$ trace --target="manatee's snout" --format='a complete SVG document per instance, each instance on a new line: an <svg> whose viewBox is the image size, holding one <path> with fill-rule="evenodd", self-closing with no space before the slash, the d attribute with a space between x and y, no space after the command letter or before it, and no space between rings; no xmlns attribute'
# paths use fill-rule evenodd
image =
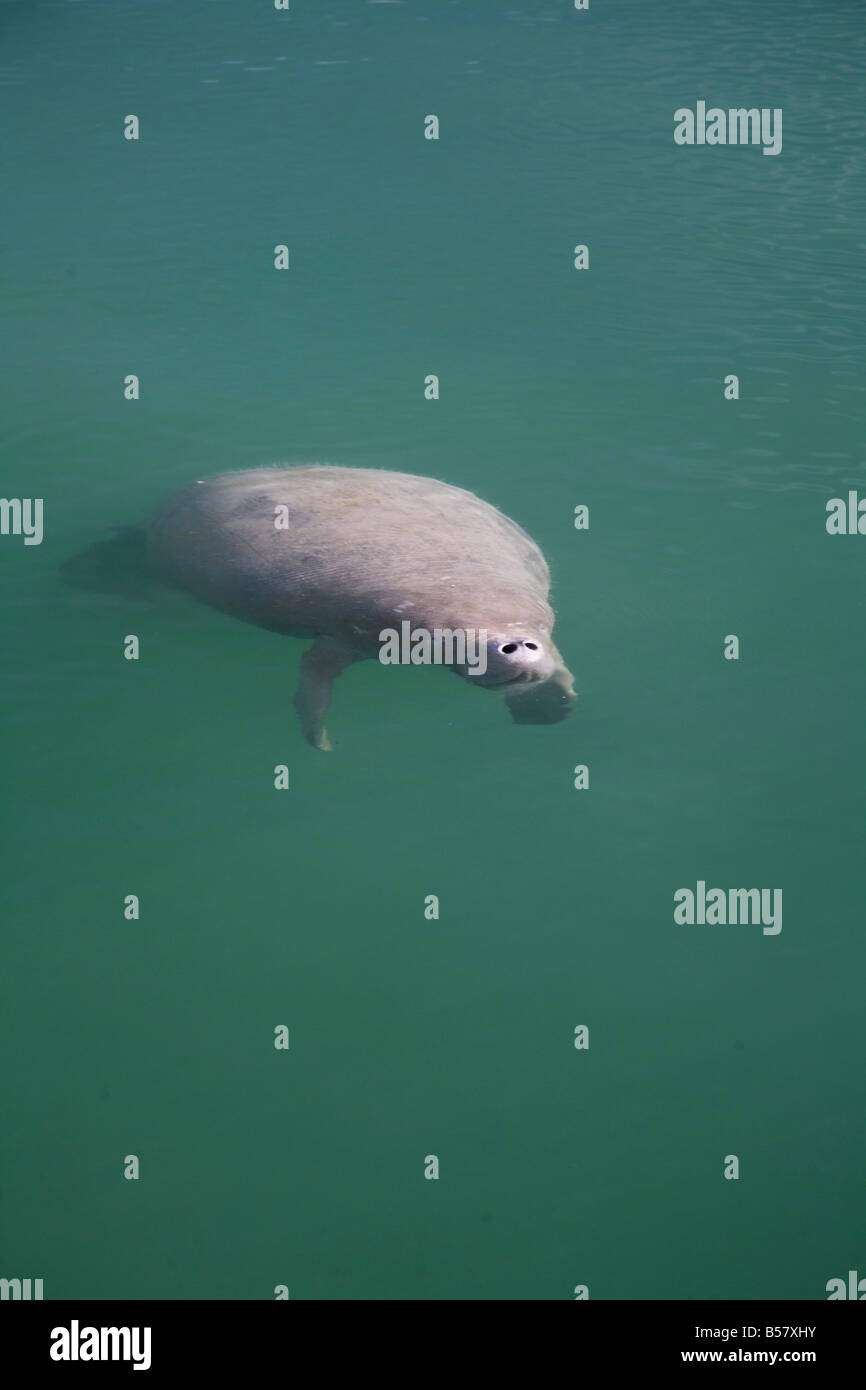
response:
<svg viewBox="0 0 866 1390"><path fill-rule="evenodd" d="M571 714L577 702L573 677L564 665L558 651L551 644L546 648L547 662L539 662L539 669L545 672L539 679L515 682L506 686L503 691L508 708L514 722L525 724L553 724L565 719Z"/></svg>
<svg viewBox="0 0 866 1390"><path fill-rule="evenodd" d="M569 678L564 680L565 673L558 671L553 677L545 681L524 686L519 684L505 691L505 699L514 722L522 724L552 724L562 721L570 715L577 703L577 696Z"/></svg>
<svg viewBox="0 0 866 1390"><path fill-rule="evenodd" d="M486 687L497 688L532 684L548 680L556 670L557 661L550 647L540 635L530 633L525 635L509 636L489 639L486 644L486 670L473 674L473 680Z"/></svg>

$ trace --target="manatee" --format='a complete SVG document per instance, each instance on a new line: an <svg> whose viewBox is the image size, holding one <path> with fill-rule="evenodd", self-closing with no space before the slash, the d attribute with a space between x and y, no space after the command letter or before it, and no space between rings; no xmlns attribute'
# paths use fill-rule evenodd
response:
<svg viewBox="0 0 866 1390"><path fill-rule="evenodd" d="M157 579L187 591L218 610L276 633L315 640L302 657L300 680L294 700L305 738L323 752L331 748L324 722L335 678L355 661L380 657L385 631L468 632L486 635L486 670L479 651L474 670L461 650L442 651L443 662L469 683L502 693L516 723L552 724L568 716L576 701L572 678L552 640L553 613L548 601L550 574L540 549L518 525L469 491L437 480L395 471L306 465L225 473L193 483L169 498L144 528L148 569Z"/></svg>

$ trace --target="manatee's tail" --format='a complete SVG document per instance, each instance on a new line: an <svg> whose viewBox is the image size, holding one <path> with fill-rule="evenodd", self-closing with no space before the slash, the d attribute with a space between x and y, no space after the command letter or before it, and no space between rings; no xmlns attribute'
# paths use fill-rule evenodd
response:
<svg viewBox="0 0 866 1390"><path fill-rule="evenodd" d="M72 587L130 598L144 599L151 593L152 576L148 572L145 529L141 526L126 526L118 529L112 538L95 543L84 552L69 559L60 566L62 582Z"/></svg>

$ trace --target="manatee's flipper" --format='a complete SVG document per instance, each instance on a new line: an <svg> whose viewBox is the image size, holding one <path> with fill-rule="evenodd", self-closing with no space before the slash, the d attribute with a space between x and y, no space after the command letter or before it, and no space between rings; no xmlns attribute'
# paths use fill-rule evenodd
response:
<svg viewBox="0 0 866 1390"><path fill-rule="evenodd" d="M571 674L563 668L558 670L546 681L519 686L505 698L514 722L528 724L549 724L558 722L569 716L577 701Z"/></svg>
<svg viewBox="0 0 866 1390"><path fill-rule="evenodd" d="M324 716L330 704L334 679L352 663L365 659L365 654L351 648L333 638L319 637L301 658L300 680L293 701L299 716L304 736L312 746L322 751L333 751L324 724Z"/></svg>

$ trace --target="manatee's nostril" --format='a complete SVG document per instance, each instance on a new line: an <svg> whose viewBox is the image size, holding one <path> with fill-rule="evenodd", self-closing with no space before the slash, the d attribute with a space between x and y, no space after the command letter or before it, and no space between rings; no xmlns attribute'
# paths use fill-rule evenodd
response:
<svg viewBox="0 0 866 1390"><path fill-rule="evenodd" d="M535 651L539 649L537 643L530 641L525 641L524 644L525 647L530 650Z"/></svg>
<svg viewBox="0 0 866 1390"><path fill-rule="evenodd" d="M517 644L512 642L503 645L499 650L504 654L513 654L517 649Z"/></svg>

